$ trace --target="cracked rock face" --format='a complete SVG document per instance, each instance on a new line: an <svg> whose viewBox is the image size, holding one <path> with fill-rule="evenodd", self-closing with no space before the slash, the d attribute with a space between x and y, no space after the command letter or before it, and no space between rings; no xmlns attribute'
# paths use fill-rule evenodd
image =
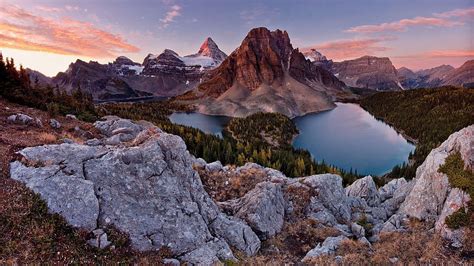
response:
<svg viewBox="0 0 474 266"><path fill-rule="evenodd" d="M401 205L399 209L383 226L382 231L397 231L403 229L408 217L413 217L422 220L432 222L435 226L436 231L440 232L442 236L451 241L452 245L459 247L463 236L463 229L453 230L449 229L445 223L445 218L459 209L465 206L471 200L469 195L458 189L452 188L446 174L438 172L440 166L444 164L446 158L454 152L459 151L466 167L472 170L474 167L474 124L453 134L437 148L432 150L423 163L417 170L416 174L416 178L402 188L411 183L411 188L401 192L407 194L406 198ZM399 193L395 191L392 200L397 198Z"/></svg>
<svg viewBox="0 0 474 266"><path fill-rule="evenodd" d="M18 161L11 164L11 177L24 183L46 201L51 211L61 214L70 224L92 230L110 225L130 235L132 245L139 250L155 250L167 246L175 255L188 262L205 264L218 260L235 259L230 249L229 244L249 255L255 254L260 246L260 241L247 224L236 218L231 219L222 213L204 190L198 173L191 168L196 159L189 154L182 139L175 135L167 134L148 124L141 124L114 117L109 117L104 121L96 122L96 126L107 138L96 141L93 146L76 144L48 145L23 149L20 153L24 158L23 163ZM112 145L109 139L120 136Z"/></svg>
<svg viewBox="0 0 474 266"><path fill-rule="evenodd" d="M371 176L367 176L357 180L352 184L345 189L347 196L357 197L361 198L365 200L369 206L377 206L380 202L380 197L376 187L376 185Z"/></svg>
<svg viewBox="0 0 474 266"><path fill-rule="evenodd" d="M441 213L446 199L451 188L446 174L438 172L439 167L444 164L446 158L455 151L459 151L466 167L473 170L474 162L474 124L453 134L437 148L432 150L423 163L416 171L415 185L400 208L400 213L406 214L412 217L424 220L436 220Z"/></svg>
<svg viewBox="0 0 474 266"><path fill-rule="evenodd" d="M227 210L233 215L246 221L259 236L263 240L271 237L280 232L283 226L285 209L285 202L280 184L276 184L271 182L261 182L252 190L248 192L245 196L241 198L220 203L220 206Z"/></svg>

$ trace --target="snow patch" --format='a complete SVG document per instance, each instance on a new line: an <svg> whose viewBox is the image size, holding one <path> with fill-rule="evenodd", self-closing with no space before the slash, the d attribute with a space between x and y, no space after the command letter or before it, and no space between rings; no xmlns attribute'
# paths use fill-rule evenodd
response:
<svg viewBox="0 0 474 266"><path fill-rule="evenodd" d="M216 65L216 62L210 57L200 55L202 56L191 56L179 57L180 60L184 62L185 65L189 66L193 66L200 65L200 66L205 68L210 67L212 67Z"/></svg>

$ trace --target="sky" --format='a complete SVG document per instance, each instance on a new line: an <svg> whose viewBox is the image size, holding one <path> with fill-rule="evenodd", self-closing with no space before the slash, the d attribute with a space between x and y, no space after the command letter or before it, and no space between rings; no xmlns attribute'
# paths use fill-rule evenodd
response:
<svg viewBox="0 0 474 266"><path fill-rule="evenodd" d="M458 67L467 60L474 59L474 0L468 0L306 0L283 1L279 0L260 1L256 0L138 0L131 1L118 0L0 0L0 49L5 57L13 57L16 63L39 71L53 77L57 72L66 70L69 64L77 59L104 63L113 61L117 56L124 55L140 63L148 53L158 54L168 47L181 55L196 53L204 39L210 36L223 51L229 54L238 47L250 29L263 26L272 30L279 29L288 31L293 47L303 50L314 48L335 61L352 59L365 55L388 56L397 68L403 66L416 70L447 64Z"/></svg>

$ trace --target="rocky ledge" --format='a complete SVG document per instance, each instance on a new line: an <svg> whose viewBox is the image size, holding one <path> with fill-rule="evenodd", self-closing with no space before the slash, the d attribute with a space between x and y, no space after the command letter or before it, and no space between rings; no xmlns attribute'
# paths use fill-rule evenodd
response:
<svg viewBox="0 0 474 266"><path fill-rule="evenodd" d="M208 264L220 260L236 260L229 245L249 256L255 254L260 246L260 240L247 224L240 219L229 217L222 213L204 190L198 174L192 168L196 160L188 152L182 139L177 136L168 134L148 123L143 121L135 123L116 117L108 117L103 121L96 122L95 126L106 136L102 139L90 140L84 144L71 144L49 145L26 148L19 152L24 160L11 163L11 177L24 183L43 198L52 212L59 213L72 225L96 232L110 225L129 235L133 247L139 250L158 250L165 247L170 249L175 256L187 262Z"/></svg>
<svg viewBox="0 0 474 266"><path fill-rule="evenodd" d="M72 225L92 231L96 237L89 242L98 247L112 246L103 230L110 225L129 235L133 247L142 251L166 248L172 251L173 257L192 264L211 264L219 261L236 260L233 250L250 257L259 251L261 242L280 234L286 224L302 219L317 220L317 226L333 229L336 233L321 243L312 243L313 247L302 260L308 260L323 255L332 255L342 241L351 237L368 246L377 241L379 233L405 230L406 223L411 217L427 221L456 247L463 243L463 229L449 230L444 223L445 217L460 208L469 200L469 196L460 190L451 188L446 175L438 172L446 157L455 151L459 151L467 167L472 169L474 160L473 144L474 126L468 127L452 135L439 147L431 152L424 163L417 170L416 179L409 181L402 179L393 180L381 188L377 188L371 176L364 177L344 189L340 175L328 174L297 178L288 178L278 171L250 163L238 168L226 166L216 162L210 164L189 154L182 139L177 136L166 133L146 121L134 122L116 117L106 117L101 121L96 122L95 127L103 134L103 138L90 140L83 144L75 143L24 148L18 153L24 158L11 163L11 177L24 183L45 200L51 212L59 213ZM200 173L223 175L248 175L258 182L239 195L221 200L214 195L222 191L213 190L201 180ZM221 179L228 186L229 180Z"/></svg>

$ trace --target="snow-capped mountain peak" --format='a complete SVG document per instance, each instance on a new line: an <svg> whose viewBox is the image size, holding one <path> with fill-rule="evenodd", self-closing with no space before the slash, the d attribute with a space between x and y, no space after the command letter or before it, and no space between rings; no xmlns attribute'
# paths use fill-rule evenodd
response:
<svg viewBox="0 0 474 266"><path fill-rule="evenodd" d="M219 49L217 45L212 39L212 38L208 37L202 44L199 49L197 54L192 55L190 56L197 57L201 57L203 56L212 58L215 62L216 65L218 65L223 61L224 61L227 56L224 52Z"/></svg>

